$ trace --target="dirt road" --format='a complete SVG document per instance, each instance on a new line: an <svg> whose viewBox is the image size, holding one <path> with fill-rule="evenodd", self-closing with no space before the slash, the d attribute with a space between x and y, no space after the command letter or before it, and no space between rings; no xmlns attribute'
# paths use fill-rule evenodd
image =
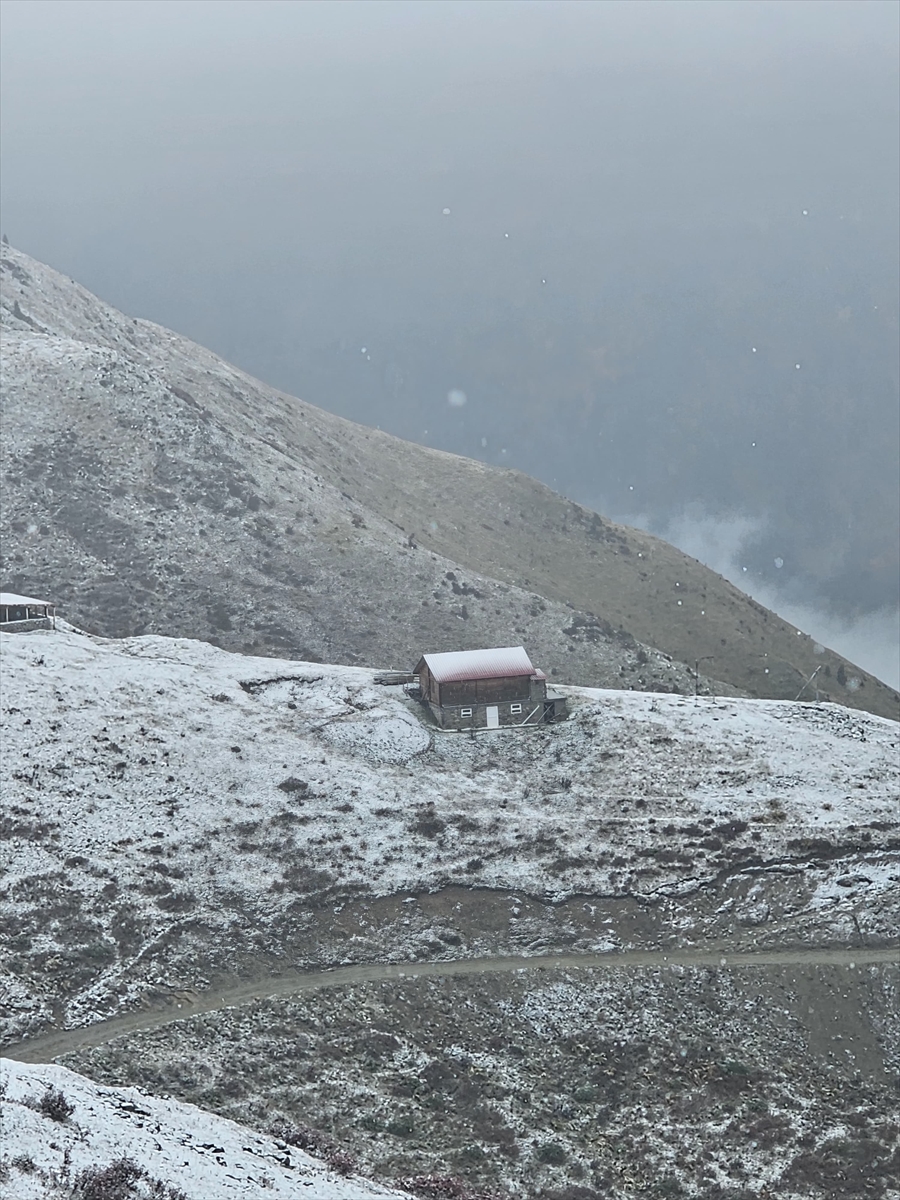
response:
<svg viewBox="0 0 900 1200"><path fill-rule="evenodd" d="M298 994L328 987L416 977L456 977L487 973L505 973L536 970L597 968L615 970L642 968L692 967L759 968L771 966L837 966L851 969L874 964L899 962L900 952L895 948L830 949L826 948L771 950L730 953L724 946L717 949L673 951L630 951L615 953L558 953L540 956L506 956L396 964L380 963L349 965L322 971L293 970L224 989L219 987L200 994L187 991L171 994L156 1008L131 1011L85 1027L52 1032L5 1047L2 1055L21 1062L46 1063L75 1050L100 1046L120 1036L164 1026L200 1014L268 998Z"/></svg>

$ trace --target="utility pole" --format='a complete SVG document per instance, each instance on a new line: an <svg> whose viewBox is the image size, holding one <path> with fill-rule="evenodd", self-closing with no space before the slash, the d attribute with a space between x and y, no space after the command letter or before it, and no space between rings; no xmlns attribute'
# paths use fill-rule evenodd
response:
<svg viewBox="0 0 900 1200"><path fill-rule="evenodd" d="M814 679L822 668L822 664L821 664L815 668L815 669L808 679L806 680L795 698L795 702L800 700L800 698L805 690ZM818 688L816 688L816 701L818 701Z"/></svg>

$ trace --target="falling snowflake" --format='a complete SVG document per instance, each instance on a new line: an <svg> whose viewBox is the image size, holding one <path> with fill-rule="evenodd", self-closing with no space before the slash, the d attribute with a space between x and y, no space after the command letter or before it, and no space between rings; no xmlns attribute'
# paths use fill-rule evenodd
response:
<svg viewBox="0 0 900 1200"><path fill-rule="evenodd" d="M785 561L780 557L776 557L774 560L775 567L779 569L783 567Z"/></svg>
<svg viewBox="0 0 900 1200"><path fill-rule="evenodd" d="M442 209L442 215L446 216L450 215L451 211L450 208L446 207Z"/></svg>
<svg viewBox="0 0 900 1200"><path fill-rule="evenodd" d="M452 407L461 408L467 403L467 397L465 392L459 389L451 389L447 395L448 404Z"/></svg>

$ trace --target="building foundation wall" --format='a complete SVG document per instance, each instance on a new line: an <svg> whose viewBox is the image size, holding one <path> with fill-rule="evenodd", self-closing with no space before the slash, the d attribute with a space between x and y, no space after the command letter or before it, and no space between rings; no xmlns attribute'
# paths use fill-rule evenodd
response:
<svg viewBox="0 0 900 1200"><path fill-rule="evenodd" d="M428 706L440 728L456 730L488 729L487 714L488 707L495 707L498 711L499 728L542 724L544 720L544 709L543 700L530 702L523 700L520 702L522 712L511 712L511 702L500 703L490 706L483 704L468 706L440 706L428 700ZM462 715L465 708L471 707L471 715Z"/></svg>

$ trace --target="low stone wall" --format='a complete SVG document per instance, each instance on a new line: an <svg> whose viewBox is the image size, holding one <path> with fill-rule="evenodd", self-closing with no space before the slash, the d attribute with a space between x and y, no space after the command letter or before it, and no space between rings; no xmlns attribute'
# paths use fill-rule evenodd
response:
<svg viewBox="0 0 900 1200"><path fill-rule="evenodd" d="M440 707L428 701L428 706L439 726L446 729L463 730L487 728L487 705L479 704L471 705L471 715L462 715L464 707ZM543 701L529 703L523 700L519 702L522 712L511 712L511 702L500 703L494 706L498 709L499 728L542 724L544 719L544 710Z"/></svg>
<svg viewBox="0 0 900 1200"><path fill-rule="evenodd" d="M0 632L15 633L24 633L40 629L52 629L54 626L51 618L36 618L34 619L0 623Z"/></svg>

